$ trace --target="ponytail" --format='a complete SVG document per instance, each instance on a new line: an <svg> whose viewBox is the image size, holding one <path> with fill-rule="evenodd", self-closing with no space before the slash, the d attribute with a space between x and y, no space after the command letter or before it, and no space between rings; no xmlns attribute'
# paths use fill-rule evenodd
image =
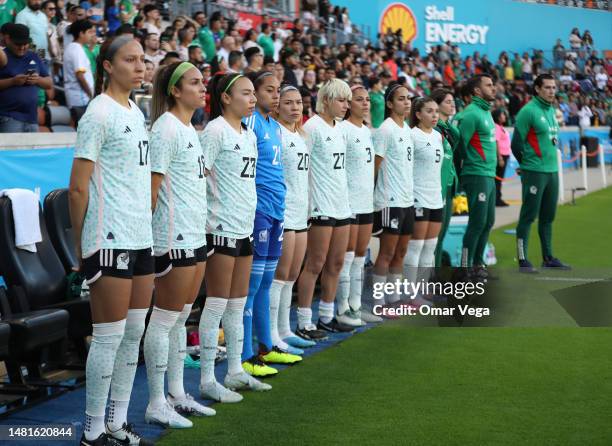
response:
<svg viewBox="0 0 612 446"><path fill-rule="evenodd" d="M210 82L209 86L210 94L210 120L217 118L223 114L223 108L221 98L223 93L231 94L233 88L237 79L244 76L238 73L224 74L219 73L214 76Z"/></svg>
<svg viewBox="0 0 612 446"><path fill-rule="evenodd" d="M150 121L152 126L158 118L175 104L175 100L173 96L167 94L168 85L172 75L175 70L182 62L175 62L175 63L168 65L159 68L155 76L153 83L152 101Z"/></svg>

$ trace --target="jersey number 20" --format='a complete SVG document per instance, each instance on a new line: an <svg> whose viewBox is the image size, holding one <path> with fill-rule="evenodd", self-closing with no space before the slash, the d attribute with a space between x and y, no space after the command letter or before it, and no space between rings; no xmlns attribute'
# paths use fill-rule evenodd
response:
<svg viewBox="0 0 612 446"><path fill-rule="evenodd" d="M243 157L244 167L241 173L241 177L244 178L254 178L255 174L256 158L252 157Z"/></svg>
<svg viewBox="0 0 612 446"><path fill-rule="evenodd" d="M310 157L308 153L302 153L298 152L297 154L299 158L299 162L298 165L297 170L302 171L308 171L309 167L309 157Z"/></svg>

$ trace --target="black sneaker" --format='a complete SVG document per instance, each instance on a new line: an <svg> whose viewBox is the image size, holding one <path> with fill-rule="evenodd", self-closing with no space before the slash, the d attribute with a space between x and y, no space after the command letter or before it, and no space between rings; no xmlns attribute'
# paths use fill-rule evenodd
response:
<svg viewBox="0 0 612 446"><path fill-rule="evenodd" d="M502 200L498 200L500 201L496 201L496 207L508 207L509 205L508 203Z"/></svg>
<svg viewBox="0 0 612 446"><path fill-rule="evenodd" d="M554 257L550 256L552 257L545 257L542 263L542 267L547 269L566 270L572 270L571 266L568 265L563 263L558 259Z"/></svg>
<svg viewBox="0 0 612 446"><path fill-rule="evenodd" d="M333 333L346 332L352 332L356 328L342 323L341 323L334 317L328 324L319 319L317 325L318 329Z"/></svg>
<svg viewBox="0 0 612 446"><path fill-rule="evenodd" d="M536 274L539 272L531 263L531 262L525 259L526 260L519 260L519 272L524 273L532 274Z"/></svg>
<svg viewBox="0 0 612 446"><path fill-rule="evenodd" d="M298 328L295 332L297 336L307 340L317 341L327 339L328 336L325 331L319 330L313 325L309 325L302 329Z"/></svg>
<svg viewBox="0 0 612 446"><path fill-rule="evenodd" d="M124 423L120 429L115 431L111 431L107 424L106 428L107 432L107 436L113 439L114 441L123 446L153 446L154 442L140 437L140 435L134 431L134 425L130 424Z"/></svg>
<svg viewBox="0 0 612 446"><path fill-rule="evenodd" d="M84 434L82 436L80 442L80 446L122 446L126 444L119 441L115 439L106 433L102 433L99 437L94 440L87 440Z"/></svg>

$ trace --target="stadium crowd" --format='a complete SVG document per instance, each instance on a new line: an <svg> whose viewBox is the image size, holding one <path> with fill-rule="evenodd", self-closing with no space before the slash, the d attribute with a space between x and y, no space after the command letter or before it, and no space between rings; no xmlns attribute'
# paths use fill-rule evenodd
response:
<svg viewBox="0 0 612 446"><path fill-rule="evenodd" d="M458 46L448 43L436 46L427 55L403 41L400 31L389 30L364 46L350 20L348 9L332 5L327 1L304 1L300 18L284 23L266 16L257 28L241 32L237 28L237 21L224 16L219 10L208 17L204 12L196 12L192 17L178 16L165 25L156 4L145 1L135 4L130 0L82 1L78 4L49 0L28 0L27 4L16 0L0 0L0 17L2 48L0 55L0 132L34 132L48 123L47 105L66 105L71 111L73 126L77 123L92 96L97 54L106 36L131 34L142 43L146 53L147 73L140 93L148 94L157 68L179 60L190 61L199 67L207 81L216 72L251 72L263 68L274 71L279 79L300 88L304 96L312 97L304 112L306 117L311 115L320 83L335 77L351 83L359 82L368 88L373 102L371 124L377 128L382 121L384 91L389 82L398 80L407 87L413 96L425 95L442 85L454 89L458 111L464 107L460 92L467 78L480 72L493 75L497 88L494 109L504 113L505 125L511 125L520 108L531 98L529 85L540 72L552 70L561 85L554 104L560 125L609 125L612 120L611 61L603 59L589 30L572 29L565 45L560 38L550 51L536 50L520 53L505 50L494 60L484 53L462 54ZM195 114L194 122L201 130L206 120L205 110Z"/></svg>

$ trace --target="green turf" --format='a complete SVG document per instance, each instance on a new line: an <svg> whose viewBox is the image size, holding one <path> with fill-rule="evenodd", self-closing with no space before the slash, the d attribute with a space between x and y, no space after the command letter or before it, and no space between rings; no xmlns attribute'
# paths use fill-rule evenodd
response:
<svg viewBox="0 0 612 446"><path fill-rule="evenodd" d="M589 283L588 278L610 277L612 262L612 240L606 233L612 226L612 187L578 200L577 206L561 206L555 226L555 253L578 268L571 272L545 273L535 277L517 274L514 261L514 237L503 233L503 227L493 232L492 238L500 264L500 280L492 284L500 316L486 322L503 328L438 328L435 319L406 318L377 327L306 359L304 363L284 371L269 381L275 388L264 394L245 393L245 401L235 405L216 405L217 417L194 420L194 429L169 432L159 443L165 445L315 445L323 444L382 445L612 445L612 378L612 328L578 328L577 323L584 325L585 315L577 318L568 304L582 298L588 308L589 299L608 294L605 282ZM532 260L539 258L537 231L535 226L531 246Z"/></svg>

